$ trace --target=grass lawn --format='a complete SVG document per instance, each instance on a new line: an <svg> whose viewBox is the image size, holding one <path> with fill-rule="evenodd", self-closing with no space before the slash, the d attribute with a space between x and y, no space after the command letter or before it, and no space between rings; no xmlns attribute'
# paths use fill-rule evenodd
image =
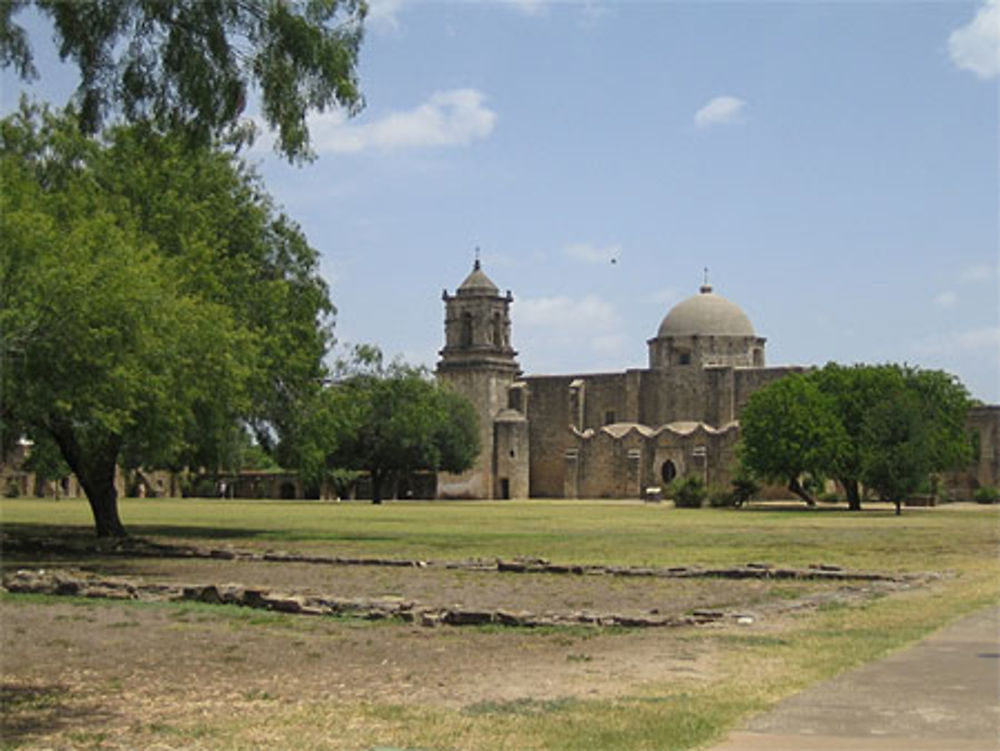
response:
<svg viewBox="0 0 1000 751"><path fill-rule="evenodd" d="M1000 508L959 504L929 509L906 509L900 518L878 504L853 515L842 508L759 507L741 510L677 510L668 505L597 501L346 503L129 499L121 503L122 520L133 534L205 545L433 560L533 556L561 563L712 566L758 563L799 567L823 563L864 570L942 573L940 580L886 596L794 612L753 624L605 634L592 630L428 629L244 612L228 608L86 602L8 595L0 602L6 655L30 632L66 650L66 665L3 661L5 727L32 727L4 738L7 747L129 748L133 747L249 749L267 746L318 749L418 748L423 749L690 749L709 744L740 720L804 686L899 648L966 613L1000 600ZM85 501L0 501L4 532L19 534L71 529L86 535L91 522ZM70 710L97 706L119 718L98 733ZM171 654L159 661L149 656L158 647Z"/></svg>

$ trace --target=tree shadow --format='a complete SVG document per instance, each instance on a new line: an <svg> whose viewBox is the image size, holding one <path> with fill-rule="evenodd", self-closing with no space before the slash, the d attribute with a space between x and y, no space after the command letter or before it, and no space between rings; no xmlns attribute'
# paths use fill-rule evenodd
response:
<svg viewBox="0 0 1000 751"><path fill-rule="evenodd" d="M821 514L834 514L869 517L888 516L895 516L895 510L894 505L870 501L857 511L853 511L844 503L821 503L810 507L802 502L790 501L785 502L779 501L753 501L733 510L741 512L771 512ZM925 511L927 507L904 507L904 514Z"/></svg>
<svg viewBox="0 0 1000 751"><path fill-rule="evenodd" d="M4 682L0 684L0 742L3 748L13 748L29 742L34 738L72 727L93 727L100 724L111 716L112 712L93 703L79 703L71 701L69 688L59 684L16 684Z"/></svg>
<svg viewBox="0 0 1000 751"><path fill-rule="evenodd" d="M120 539L98 539L89 528L59 526L36 523L5 523L2 528L0 566L6 570L20 567L94 564L111 558L134 557L185 557L190 550L190 541L205 540L265 538L269 530L224 529L209 527L156 526L133 527L131 537Z"/></svg>

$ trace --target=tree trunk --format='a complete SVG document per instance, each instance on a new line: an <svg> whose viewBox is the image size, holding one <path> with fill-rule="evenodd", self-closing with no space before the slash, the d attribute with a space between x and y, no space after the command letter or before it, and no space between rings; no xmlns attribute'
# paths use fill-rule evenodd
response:
<svg viewBox="0 0 1000 751"><path fill-rule="evenodd" d="M63 424L50 430L67 463L78 479L87 496L93 515L97 537L126 537L127 533L118 515L117 496L114 480L121 443L121 436L109 434L84 450L70 426Z"/></svg>
<svg viewBox="0 0 1000 751"><path fill-rule="evenodd" d="M378 505L382 503L382 489L381 487L383 479L381 471L376 470L372 470L370 474L372 487L372 503Z"/></svg>
<svg viewBox="0 0 1000 751"><path fill-rule="evenodd" d="M816 505L816 501L802 486L799 482L797 477L794 477L789 480L788 488L791 492L804 501L807 505L811 507Z"/></svg>
<svg viewBox="0 0 1000 751"><path fill-rule="evenodd" d="M845 490L845 494L848 500L849 510L854 511L861 511L861 499L859 487L857 480L851 479L841 479L840 481Z"/></svg>

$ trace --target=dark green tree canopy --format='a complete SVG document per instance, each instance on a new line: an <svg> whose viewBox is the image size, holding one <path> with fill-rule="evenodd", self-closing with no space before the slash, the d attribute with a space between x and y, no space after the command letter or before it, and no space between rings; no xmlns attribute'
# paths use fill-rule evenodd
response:
<svg viewBox="0 0 1000 751"><path fill-rule="evenodd" d="M0 65L14 68L25 80L37 77L30 42L14 18L19 10L32 5L53 22L60 58L75 62L81 79L74 99L82 131L96 134L114 112L129 122L148 122L163 130L182 131L196 144L205 145L218 138L227 138L241 144L252 137L252 125L242 117L249 96L258 94L265 124L278 132L277 149L292 160L310 157L307 113L340 106L353 115L363 104L357 80L356 67L367 6L364 0L33 0L5 0L0 5Z"/></svg>
<svg viewBox="0 0 1000 751"><path fill-rule="evenodd" d="M834 412L829 397L820 391L809 375L792 374L752 394L740 417L742 443L741 460L745 468L762 479L787 483L790 490L811 505L815 502L799 482L804 473L820 478L835 461L845 442L844 429Z"/></svg>
<svg viewBox="0 0 1000 751"><path fill-rule="evenodd" d="M275 209L255 176L234 156L204 148L191 149L181 136L158 137L135 127L112 129L102 141L82 136L71 113L59 115L27 106L0 122L0 228L4 251L0 258L0 355L4 376L0 386L0 418L5 434L44 435L54 441L88 494L99 535L122 535L113 483L116 464L124 460L148 466L214 466L248 425L263 441L280 437L297 400L308 398L324 377L323 359L331 341L332 306L318 271L318 259L295 225Z"/></svg>
<svg viewBox="0 0 1000 751"><path fill-rule="evenodd" d="M965 387L951 374L890 364L843 366L833 363L802 376L791 376L769 385L754 394L741 416L741 458L745 469L767 479L788 478L793 491L796 478L803 473L836 478L845 489L851 509L861 509L861 486L874 490L883 500L895 502L898 514L902 500L933 473L960 468L969 461L972 445L964 427L970 403Z"/></svg>
<svg viewBox="0 0 1000 751"><path fill-rule="evenodd" d="M316 479L335 470L369 471L371 475L374 501L379 502L388 485L405 473L420 470L462 471L471 466L479 452L478 422L472 403L433 379L427 371L398 361L385 365L380 351L368 344L354 348L351 358L339 363L333 383L322 391L303 417L294 442L297 453L297 462L307 478Z"/></svg>

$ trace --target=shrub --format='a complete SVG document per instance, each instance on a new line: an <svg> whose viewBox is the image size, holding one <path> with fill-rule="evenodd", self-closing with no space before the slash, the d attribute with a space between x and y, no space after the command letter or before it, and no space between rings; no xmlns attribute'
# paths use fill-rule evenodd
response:
<svg viewBox="0 0 1000 751"><path fill-rule="evenodd" d="M677 479L671 484L670 489L676 508L700 508L704 503L707 493L704 482L700 477L692 475Z"/></svg>
<svg viewBox="0 0 1000 751"><path fill-rule="evenodd" d="M977 503L984 504L992 504L1000 502L1000 491L995 487L989 486L985 486L976 489L973 494L973 498Z"/></svg>
<svg viewBox="0 0 1000 751"><path fill-rule="evenodd" d="M731 495L733 507L740 507L753 499L760 490L760 487L751 474L740 466L731 480L732 490Z"/></svg>
<svg viewBox="0 0 1000 751"><path fill-rule="evenodd" d="M708 503L711 508L731 508L736 507L737 503L736 497L733 491L722 486L711 486L707 492Z"/></svg>

